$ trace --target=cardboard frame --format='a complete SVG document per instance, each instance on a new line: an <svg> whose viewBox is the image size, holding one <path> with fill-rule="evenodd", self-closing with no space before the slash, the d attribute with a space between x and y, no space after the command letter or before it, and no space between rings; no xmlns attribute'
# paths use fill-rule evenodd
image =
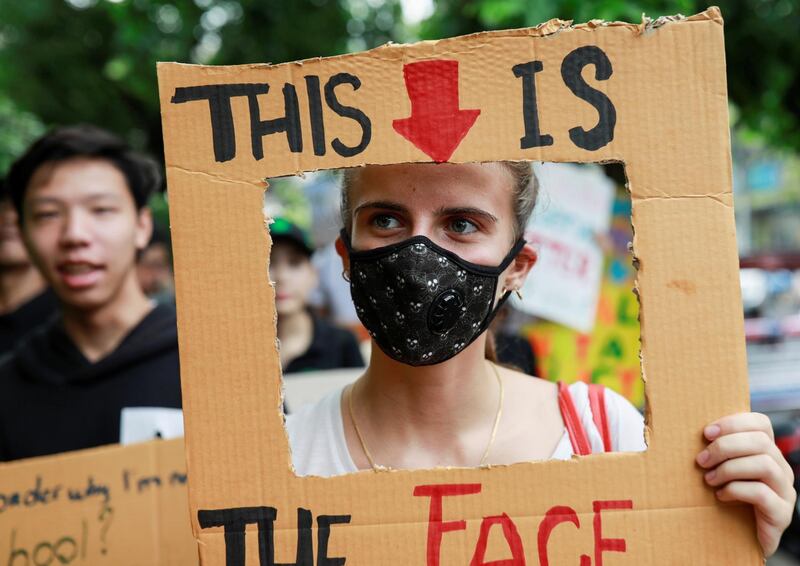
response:
<svg viewBox="0 0 800 566"><path fill-rule="evenodd" d="M521 549L529 564L762 564L749 506L719 504L693 461L703 445L702 427L720 416L749 409L734 220L722 21L718 8L687 18L667 18L635 24L593 22L576 26L554 20L536 28L488 33L411 45L390 45L362 53L286 64L219 67L162 64L158 67L174 247L191 518L204 564L349 564L480 564L479 539L490 542L485 559L505 559ZM326 479L293 475L280 411L281 396L272 289L267 278L269 241L261 211L263 179L313 170L410 161L488 161L500 159L579 162L624 161L633 203L634 251L639 267L636 284L641 298L642 361L648 405L648 451L479 469L367 472ZM452 81L452 67L437 67L409 86L409 63L457 60L458 108L481 111L451 155L423 135L412 145L397 124L425 107L411 107L409 98Z"/></svg>

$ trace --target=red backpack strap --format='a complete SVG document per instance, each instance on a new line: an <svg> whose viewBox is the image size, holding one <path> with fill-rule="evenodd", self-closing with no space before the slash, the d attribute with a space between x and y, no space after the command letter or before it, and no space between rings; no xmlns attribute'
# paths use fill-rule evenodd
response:
<svg viewBox="0 0 800 566"><path fill-rule="evenodd" d="M581 423L580 419L577 413L572 397L567 386L562 382L558 382L558 390L559 405L562 417L570 439L574 452L579 455L588 455L592 453L591 445Z"/></svg>
<svg viewBox="0 0 800 566"><path fill-rule="evenodd" d="M605 402L605 389L602 385L594 384L588 384L588 390L589 400L594 422L602 438L605 452L612 452L613 450L610 431Z"/></svg>

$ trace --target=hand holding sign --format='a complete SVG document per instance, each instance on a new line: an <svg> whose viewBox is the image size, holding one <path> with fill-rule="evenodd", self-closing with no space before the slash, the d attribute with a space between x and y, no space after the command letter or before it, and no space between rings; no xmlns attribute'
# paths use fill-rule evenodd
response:
<svg viewBox="0 0 800 566"><path fill-rule="evenodd" d="M773 431L770 421L765 415L757 413L742 413L722 418L706 427L704 435L712 443L696 457L698 464L709 471L705 475L706 482L713 487L720 487L716 493L721 501L750 503L755 509L758 539L767 557L775 552L783 532L790 524L797 495L793 487L794 475L791 468L775 444Z"/></svg>

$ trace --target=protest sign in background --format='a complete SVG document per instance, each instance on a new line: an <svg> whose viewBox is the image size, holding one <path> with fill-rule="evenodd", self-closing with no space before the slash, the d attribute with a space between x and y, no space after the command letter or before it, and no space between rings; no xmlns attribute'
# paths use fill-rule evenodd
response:
<svg viewBox="0 0 800 566"><path fill-rule="evenodd" d="M101 566L190 566L198 563L196 546L190 530L183 440L178 439L121 446L104 447L4 464L0 464L0 563L4 566L58 566L67 564Z"/></svg>
<svg viewBox="0 0 800 566"><path fill-rule="evenodd" d="M535 246L539 256L522 289L523 298L515 302L516 306L525 312L563 324L586 334L594 327L603 266L603 251L598 241L608 232L614 195L614 184L599 167L590 168L571 165L546 163L534 167L540 188L537 206L525 232L525 238Z"/></svg>

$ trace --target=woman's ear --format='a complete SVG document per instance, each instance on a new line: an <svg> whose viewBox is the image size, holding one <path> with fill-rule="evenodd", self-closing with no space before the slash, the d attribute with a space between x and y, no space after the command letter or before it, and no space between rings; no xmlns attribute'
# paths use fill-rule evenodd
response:
<svg viewBox="0 0 800 566"><path fill-rule="evenodd" d="M509 267L507 269L507 275L505 279L504 286L509 291L519 290L523 285L529 272L535 264L538 258L538 254L530 243L526 243Z"/></svg>
<svg viewBox="0 0 800 566"><path fill-rule="evenodd" d="M343 273L346 272L349 274L350 267L349 264L349 255L345 245L342 239L339 235L335 241L335 248L337 253L342 260L343 268Z"/></svg>

